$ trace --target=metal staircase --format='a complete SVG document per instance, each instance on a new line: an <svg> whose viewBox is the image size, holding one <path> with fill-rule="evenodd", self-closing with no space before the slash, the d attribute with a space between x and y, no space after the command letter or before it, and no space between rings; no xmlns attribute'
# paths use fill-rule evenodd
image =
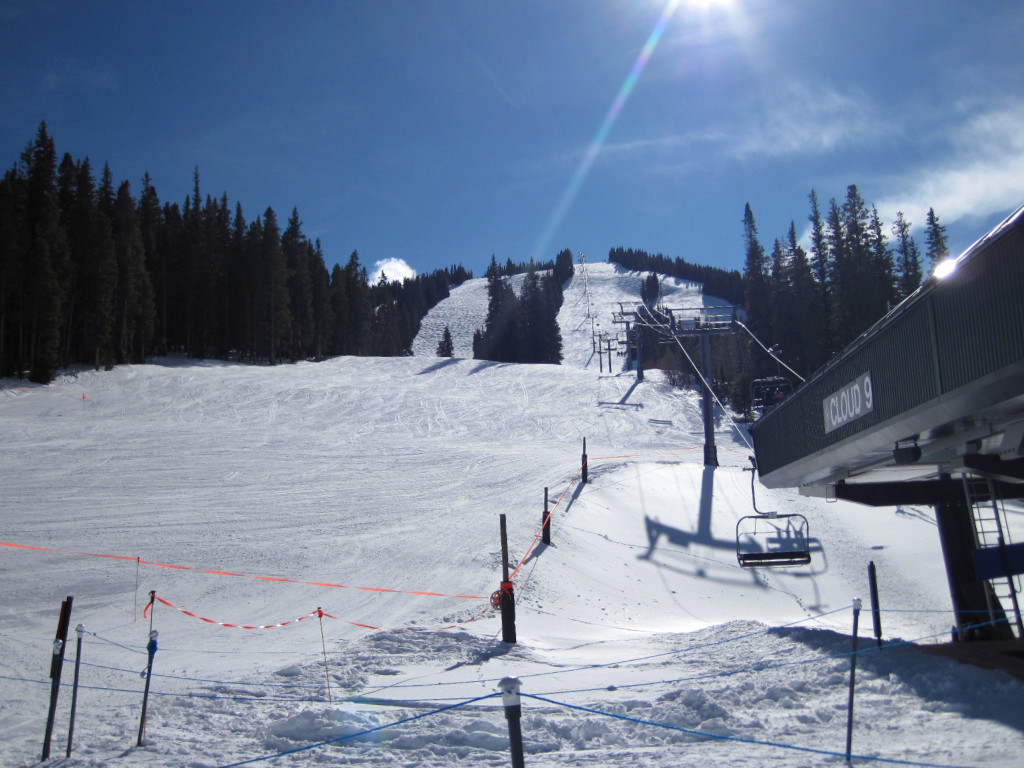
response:
<svg viewBox="0 0 1024 768"><path fill-rule="evenodd" d="M1020 591L1019 576L1008 575L1011 571L1007 555L1007 546L1011 544L1006 524L1005 510L997 492L996 484L989 478L974 476L963 476L964 495L970 508L975 536L975 550L995 554L1000 558L1001 568L986 580L990 588L985 590L991 619L995 619L1008 609L1012 609L1018 639L1024 640L1024 629L1018 596Z"/></svg>

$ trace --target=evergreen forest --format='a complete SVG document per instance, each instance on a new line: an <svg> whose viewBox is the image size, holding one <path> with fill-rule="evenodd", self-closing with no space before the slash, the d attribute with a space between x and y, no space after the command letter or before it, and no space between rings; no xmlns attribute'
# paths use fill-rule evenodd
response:
<svg viewBox="0 0 1024 768"><path fill-rule="evenodd" d="M499 266L494 256L487 270L488 310L484 327L474 332L473 345L474 358L505 362L558 364L562 359L562 340L557 318L563 299L562 287L574 272L572 253L567 248L559 253L553 263L539 266L533 263L516 266L510 262L504 267ZM519 294L516 294L508 279L513 274L520 274L524 265L526 273Z"/></svg>
<svg viewBox="0 0 1024 768"><path fill-rule="evenodd" d="M808 250L801 245L794 220L783 237L774 239L770 252L762 245L751 205L745 205L742 227L745 260L743 275L686 264L683 260L618 248L611 251L608 259L633 270L652 271L638 289L657 321L668 324L669 316L655 304L660 292L655 272L703 283L704 293L728 300L745 310L745 325L760 344L744 333L711 337L713 366L711 383L719 397L741 412L750 410L750 383L756 378L778 375L807 378L920 286L926 272L949 256L946 231L932 208L926 213L924 253L911 235L911 224L900 211L889 228L881 220L876 207L867 205L855 185L848 185L844 200L831 199L823 212L814 189L809 193ZM659 344L659 333L643 328L644 366L667 369L678 384L696 384L692 361L700 359L696 338L682 339L679 345Z"/></svg>
<svg viewBox="0 0 1024 768"><path fill-rule="evenodd" d="M58 369L75 364L107 367L142 360L153 354L277 363L342 355L408 355L424 314L472 274L459 265L399 282L382 279L372 286L355 250L345 266L327 270L320 244L305 237L296 209L283 224L271 208L247 221L239 203L232 209L226 196L201 198L198 170L193 174L193 192L182 204L161 202L147 174L136 198L127 180L116 184L107 165L97 180L90 161L59 157L44 122L18 161L0 180L0 376L26 376L35 382L48 383Z"/></svg>

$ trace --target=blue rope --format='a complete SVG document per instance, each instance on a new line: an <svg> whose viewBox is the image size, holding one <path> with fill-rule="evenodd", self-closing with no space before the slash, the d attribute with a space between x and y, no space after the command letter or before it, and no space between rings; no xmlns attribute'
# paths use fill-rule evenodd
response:
<svg viewBox="0 0 1024 768"><path fill-rule="evenodd" d="M131 652L143 654L147 654L147 650L142 650L130 647L102 637L91 631L85 630L84 633L92 636L103 642L110 644Z"/></svg>
<svg viewBox="0 0 1024 768"><path fill-rule="evenodd" d="M236 686L266 688L277 688L320 689L320 685L308 685L289 683L259 683L198 678L193 678L179 675L163 674L153 672L151 677L205 683ZM81 665L103 670L128 674L137 675L138 671L80 661Z"/></svg>
<svg viewBox="0 0 1024 768"><path fill-rule="evenodd" d="M230 768L273 759L283 756L298 753L312 749L367 735L400 725L452 710L487 699L502 695L499 693L494 693L479 697L417 715L406 718L387 724L368 729L357 733L351 734L263 757L255 758L221 766L218 768Z"/></svg>
<svg viewBox="0 0 1024 768"><path fill-rule="evenodd" d="M705 738L786 749L833 757L846 758L845 753L760 740L711 733L615 714L577 705L573 705L534 695L519 693L525 698L533 699L557 706L644 725L677 731ZM864 760L925 768L965 768L967 767L883 758L861 755L850 755L851 759Z"/></svg>

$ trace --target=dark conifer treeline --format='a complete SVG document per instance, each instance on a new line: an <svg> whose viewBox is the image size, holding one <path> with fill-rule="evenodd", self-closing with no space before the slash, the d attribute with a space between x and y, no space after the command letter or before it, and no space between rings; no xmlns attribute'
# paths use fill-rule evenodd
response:
<svg viewBox="0 0 1024 768"><path fill-rule="evenodd" d="M58 164L54 143L42 123L35 138L0 182L0 375L29 374L33 381L48 382L60 366L83 363L99 367L143 360L147 355L176 353L191 356L275 363L340 355L408 355L424 313L472 274L458 266L403 281L370 285L356 253L328 274L319 241L311 242L303 233L297 210L282 227L271 207L247 222L238 203L232 212L227 197L201 199L198 170L193 176L193 193L181 204L160 202L147 174L136 201L126 180L115 187L109 168L104 166L98 186L89 159L75 161L66 153Z"/></svg>
<svg viewBox="0 0 1024 768"><path fill-rule="evenodd" d="M661 254L651 255L643 251L630 248L616 247L609 251L608 260L632 271L652 272L702 284L704 293L737 305L742 304L744 295L743 276L736 270L729 271L714 267L691 264L679 257L672 259Z"/></svg>
<svg viewBox="0 0 1024 768"><path fill-rule="evenodd" d="M615 248L608 259L631 270L655 272L703 283L704 292L743 307L749 330L802 377L808 376L919 287L923 279L922 254L910 233L911 225L900 211L888 233L875 207L868 207L854 184L849 186L843 202L832 199L824 212L814 191L809 194L809 251L800 244L795 223L791 223L785 236L774 240L770 253L762 246L750 205L745 206L743 224L745 263L743 274L707 268L631 249ZM790 374L748 338L725 335L712 337L713 384L720 395L740 411L749 409L749 384L755 377ZM689 363L675 345L657 345L658 335L652 331L644 341L645 365L683 371L683 381L693 374ZM924 255L930 268L949 256L945 229L933 209L929 209L925 224L926 249ZM640 285L643 301L651 303L658 297L657 280L647 276ZM684 339L682 343L694 360L698 352L693 339Z"/></svg>
<svg viewBox="0 0 1024 768"><path fill-rule="evenodd" d="M760 243L751 207L746 206L743 225L746 254L744 274L747 326L766 344L775 348L782 359L804 377L813 372L919 287L923 278L921 255L902 211L888 232L874 206L869 207L854 184L849 186L844 201L830 200L826 211L822 211L815 191L809 192L809 252L798 243L795 223L791 223L785 238L775 239L769 255ZM930 267L948 257L946 233L933 209L929 210L925 227L927 246L925 256ZM778 373L775 363L762 357L751 374Z"/></svg>
<svg viewBox="0 0 1024 768"><path fill-rule="evenodd" d="M563 285L574 272L571 251L563 250L545 272L541 275L533 261L526 265L526 274L518 297L507 279L506 271L498 266L494 256L486 273L488 284L488 311L484 328L473 333L473 358L504 362L533 363L560 363L562 358L562 342L557 317L563 298Z"/></svg>

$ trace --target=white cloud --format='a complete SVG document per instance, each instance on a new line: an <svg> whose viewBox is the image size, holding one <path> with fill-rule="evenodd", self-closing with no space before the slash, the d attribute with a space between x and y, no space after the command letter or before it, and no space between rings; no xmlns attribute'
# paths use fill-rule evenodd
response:
<svg viewBox="0 0 1024 768"><path fill-rule="evenodd" d="M879 135L899 130L879 116L869 100L813 84L792 81L782 86L760 94L742 109L734 121L717 124L684 133L609 143L601 149L604 155L656 154L660 159L655 171L679 174L694 171L706 166L709 158L717 157L742 162L752 158L774 158L823 154L847 147L878 140Z"/></svg>
<svg viewBox="0 0 1024 768"><path fill-rule="evenodd" d="M372 269L369 273L369 278L370 284L374 284L379 281L382 273L385 275L388 282L399 281L399 282L416 277L417 273L409 264L402 259L398 258L388 258L375 262Z"/></svg>
<svg viewBox="0 0 1024 768"><path fill-rule="evenodd" d="M775 157L825 153L847 145L860 144L888 130L886 121L880 119L868 101L830 88L797 82L790 82L778 89L760 96L759 120L745 120L743 129L737 131L731 139L732 146L727 148L728 153L738 159L753 157Z"/></svg>
<svg viewBox="0 0 1024 768"><path fill-rule="evenodd" d="M911 178L903 177L890 183L895 190L877 205L883 219L894 220L897 211L902 211L915 226L923 226L928 208L933 207L944 224L979 218L1018 207L1024 200L1024 133L1020 130L1024 121L1024 102L1011 102L989 112L972 114L965 122L957 124L949 139L950 151L942 155L933 166L918 170Z"/></svg>

